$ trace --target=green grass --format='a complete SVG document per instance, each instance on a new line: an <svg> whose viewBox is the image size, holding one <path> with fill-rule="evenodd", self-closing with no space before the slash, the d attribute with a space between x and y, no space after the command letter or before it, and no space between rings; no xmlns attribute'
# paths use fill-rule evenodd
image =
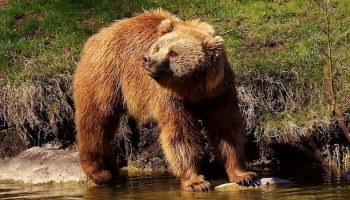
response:
<svg viewBox="0 0 350 200"><path fill-rule="evenodd" d="M316 3L320 1L288 0L284 1L280 0L251 1L247 0L234 1L164 0L121 0L117 1L113 0L13 0L8 5L0 7L0 81L6 84L19 85L26 82L33 82L39 79L71 75L74 69L83 45L87 38L101 28L110 24L117 19L130 17L146 9L159 8L164 8L184 19L191 19L198 18L211 24L215 27L218 33L224 37L229 59L236 71L240 84L248 85L259 79L269 78L280 81L286 88L287 92L294 92L291 102L285 101L286 106L281 112L265 107L261 107L263 114L261 126L268 130L281 127L292 121L304 127L310 122L310 118L319 115L325 116L329 114L328 101L324 83L323 73L326 57L322 52L325 48L325 34L320 30L325 28L322 8ZM334 8L331 17L334 42L340 37L339 41L334 47L334 55L345 58L337 62L336 85L339 107L345 110L350 108L350 69L350 32L350 4L348 0L333 0L332 4ZM306 93L304 103L292 103L299 100L298 93Z"/></svg>
<svg viewBox="0 0 350 200"><path fill-rule="evenodd" d="M239 77L245 78L252 69L274 74L293 69L304 72L298 74L303 77L296 77L298 82L322 81L322 62L319 58L319 53L313 44L312 38L319 30L315 22L320 20L320 8L306 1L290 1L286 3L279 1L239 1L232 3L209 1L190 1L180 0L168 2L163 0L157 1L122 1L102 0L80 1L69 0L47 1L24 1L14 0L9 5L1 7L0 19L0 68L3 72L2 78L12 82L18 82L30 80L42 75L52 75L73 69L83 44L87 37L117 19L125 17L129 17L146 9L162 7L167 9L185 19L199 18L212 24L216 27L219 33L232 30L230 34L225 35L227 49L230 60L237 70ZM344 12L349 8L347 1L341 1Z"/></svg>
<svg viewBox="0 0 350 200"><path fill-rule="evenodd" d="M233 30L228 34L224 35L230 60L235 67L240 78L245 79L251 70L257 70L271 74L277 74L283 71L292 71L296 73L302 71L294 81L309 84L315 81L322 81L322 61L312 39L319 30L315 21L320 21L321 14L320 9L315 3L308 3L308 1L240 1L227 3L231 1L188 1L184 0L168 1L163 0L155 1L136 0L132 1L93 0L89 1L59 0L54 1L14 0L9 5L1 7L0 19L0 65L2 72L2 77L11 82L20 82L34 79L39 76L44 75L50 76L72 70L81 50L83 44L87 37L96 32L102 27L107 25L120 18L129 17L146 9L162 7L167 9L185 19L199 18L212 24L217 28L219 34L229 30ZM349 3L345 0L339 1L343 12L349 11Z"/></svg>

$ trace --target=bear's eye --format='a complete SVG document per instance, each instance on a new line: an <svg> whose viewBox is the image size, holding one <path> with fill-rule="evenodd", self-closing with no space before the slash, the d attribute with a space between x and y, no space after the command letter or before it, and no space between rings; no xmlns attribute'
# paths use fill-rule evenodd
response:
<svg viewBox="0 0 350 200"><path fill-rule="evenodd" d="M174 57L178 55L175 51L171 50L172 51L169 51L168 55L172 57Z"/></svg>

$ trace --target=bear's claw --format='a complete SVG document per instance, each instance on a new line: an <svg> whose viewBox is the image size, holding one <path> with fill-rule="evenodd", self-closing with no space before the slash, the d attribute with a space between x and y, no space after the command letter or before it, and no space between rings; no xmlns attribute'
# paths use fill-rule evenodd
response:
<svg viewBox="0 0 350 200"><path fill-rule="evenodd" d="M184 189L185 191L194 192L202 192L209 191L213 188L211 188L211 184L207 181L203 181L199 182L196 182L186 186Z"/></svg>
<svg viewBox="0 0 350 200"><path fill-rule="evenodd" d="M248 172L244 173L240 175L238 175L237 180L238 181L233 181L240 185L247 186L251 186L251 185L255 186L259 186L253 181L257 178L257 174L253 172Z"/></svg>

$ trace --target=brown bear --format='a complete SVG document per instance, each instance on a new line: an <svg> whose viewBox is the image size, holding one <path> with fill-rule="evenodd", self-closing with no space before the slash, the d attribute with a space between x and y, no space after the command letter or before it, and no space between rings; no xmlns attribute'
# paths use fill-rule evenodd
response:
<svg viewBox="0 0 350 200"><path fill-rule="evenodd" d="M134 117L140 122L146 122L152 119L156 120L161 131L160 140L164 153L174 174L181 179L182 189L189 191L205 191L210 189L210 185L200 171L200 167L203 150L200 142L203 130L219 161L224 165L230 182L249 184L257 174L245 170L243 151L246 138L243 125L243 120L238 104L234 75L225 53L223 39L219 36L215 36L215 32L211 26L198 20L184 21L163 10L151 10L143 13L132 18L120 20L89 38L85 45L82 55L75 72L73 80L73 96L76 109L76 120L78 147L82 168L88 177L98 184L104 184L112 182L117 174L118 170L107 148L115 134L121 115L126 113Z"/></svg>

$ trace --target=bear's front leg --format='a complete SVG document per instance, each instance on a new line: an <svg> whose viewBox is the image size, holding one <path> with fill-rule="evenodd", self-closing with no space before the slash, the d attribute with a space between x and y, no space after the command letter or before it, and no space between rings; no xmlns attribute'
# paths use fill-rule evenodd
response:
<svg viewBox="0 0 350 200"><path fill-rule="evenodd" d="M211 189L211 186L209 182L205 180L204 176L200 174L201 159L203 154L203 150L200 144L199 129L195 121L185 109L180 106L176 108L167 108L162 110L161 118L159 118L159 125L161 129L160 137L161 143L164 153L173 172L176 176L180 178L183 191L184 190L193 192L198 191L207 191Z"/></svg>

